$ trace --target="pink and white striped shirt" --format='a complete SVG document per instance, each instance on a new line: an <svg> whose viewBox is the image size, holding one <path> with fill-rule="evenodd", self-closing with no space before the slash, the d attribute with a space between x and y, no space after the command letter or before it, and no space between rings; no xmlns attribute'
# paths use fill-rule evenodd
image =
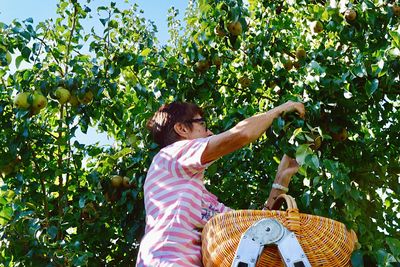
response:
<svg viewBox="0 0 400 267"><path fill-rule="evenodd" d="M191 140L184 140L176 142L162 149L154 158L148 172L144 186L144 196L146 215L146 224L145 235L141 242L136 266L158 266L167 267L178 266L182 267L191 266L202 266L201 259L201 231L205 224L214 214L228 211L230 209L218 201L214 195L206 190L203 181L204 171L211 163L201 165L201 157L210 137Z"/></svg>

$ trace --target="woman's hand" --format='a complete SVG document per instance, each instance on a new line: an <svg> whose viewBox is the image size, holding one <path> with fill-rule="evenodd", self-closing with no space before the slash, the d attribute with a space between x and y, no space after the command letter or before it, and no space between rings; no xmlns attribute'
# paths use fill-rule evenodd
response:
<svg viewBox="0 0 400 267"><path fill-rule="evenodd" d="M271 209L274 205L275 201L280 194L286 193L287 190L291 179L293 175L297 173L299 166L296 160L286 155L284 155L278 167L274 182L272 183L278 185L283 188L286 188L286 190L280 189L276 187L275 188L273 187L267 200L264 205L264 208L269 209Z"/></svg>
<svg viewBox="0 0 400 267"><path fill-rule="evenodd" d="M289 184L292 176L298 171L299 167L299 166L296 160L286 155L284 155L278 167L274 183L275 183L288 187Z"/></svg>
<svg viewBox="0 0 400 267"><path fill-rule="evenodd" d="M295 112L296 113L297 113L300 118L304 118L305 116L305 109L304 104L300 102L289 101L285 103L277 107L277 108L281 110L280 114L284 116L286 114Z"/></svg>

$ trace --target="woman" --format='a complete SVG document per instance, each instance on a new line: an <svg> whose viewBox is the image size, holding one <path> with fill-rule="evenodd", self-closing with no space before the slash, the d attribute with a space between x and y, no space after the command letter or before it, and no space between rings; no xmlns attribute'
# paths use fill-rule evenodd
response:
<svg viewBox="0 0 400 267"><path fill-rule="evenodd" d="M284 113L297 112L301 118L305 116L304 104L290 101L264 113L255 115L240 122L232 128L215 136L208 128L203 117L203 112L196 104L175 102L162 106L149 121L148 126L156 143L162 148L154 158L148 172L144 186L146 221L145 235L141 242L136 266L202 266L201 259L201 230L207 221L216 214L231 210L217 200L218 199L204 187L203 178L205 169L214 161L256 140L269 128L274 120ZM289 171L284 167L279 170L293 173L298 168L293 168Z"/></svg>

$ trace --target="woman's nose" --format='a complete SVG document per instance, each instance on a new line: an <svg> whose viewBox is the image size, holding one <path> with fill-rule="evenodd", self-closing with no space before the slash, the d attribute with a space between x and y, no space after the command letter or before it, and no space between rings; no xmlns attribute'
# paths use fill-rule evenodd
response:
<svg viewBox="0 0 400 267"><path fill-rule="evenodd" d="M209 129L207 129L207 133L209 136L213 135L213 132Z"/></svg>

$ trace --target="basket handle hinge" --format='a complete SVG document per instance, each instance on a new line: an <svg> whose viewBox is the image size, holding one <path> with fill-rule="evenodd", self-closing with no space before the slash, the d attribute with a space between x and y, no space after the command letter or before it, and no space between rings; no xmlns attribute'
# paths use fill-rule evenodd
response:
<svg viewBox="0 0 400 267"><path fill-rule="evenodd" d="M277 245L280 254L283 262L286 267L312 267L308 259L294 233L290 231L277 220L276 219L266 218L258 221L248 228L245 233L243 233L234 257L231 267L255 267L258 260L263 251L265 246L272 245Z"/></svg>

